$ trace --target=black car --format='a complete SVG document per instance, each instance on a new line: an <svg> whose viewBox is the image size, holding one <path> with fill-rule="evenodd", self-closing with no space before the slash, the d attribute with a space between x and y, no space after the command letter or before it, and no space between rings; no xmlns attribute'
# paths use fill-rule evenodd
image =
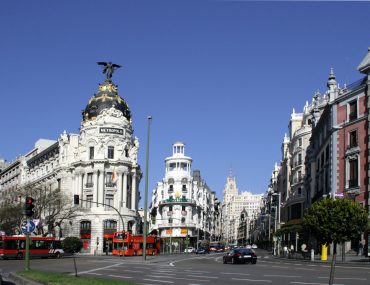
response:
<svg viewBox="0 0 370 285"><path fill-rule="evenodd" d="M235 248L226 253L223 257L223 263L225 264L229 262L234 263L232 264L251 262L249 263L256 264L257 262L257 256L254 250L253 249L241 248Z"/></svg>
<svg viewBox="0 0 370 285"><path fill-rule="evenodd" d="M194 252L197 254L205 254L209 253L208 254L210 253L209 248L204 247L200 247Z"/></svg>

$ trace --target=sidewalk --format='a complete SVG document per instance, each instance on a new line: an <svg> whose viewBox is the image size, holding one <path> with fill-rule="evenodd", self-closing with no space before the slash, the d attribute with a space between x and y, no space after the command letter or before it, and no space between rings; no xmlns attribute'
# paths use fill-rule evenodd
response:
<svg viewBox="0 0 370 285"><path fill-rule="evenodd" d="M305 256L304 258L301 253L297 252L299 253L294 253L289 255L289 256L290 257L281 255L279 256L275 256L271 254L272 257L278 259L292 260L297 260L309 262L327 263L331 263L332 259L332 255L328 255L326 260L321 260L321 255L317 254L314 255L314 259L312 262L310 254ZM341 264L350 263L355 264L353 263L366 265L370 267L370 261L369 257L364 256L359 256L355 253L351 252L349 252L345 254L345 258L344 262L342 259L342 255L339 253L336 257L336 263Z"/></svg>

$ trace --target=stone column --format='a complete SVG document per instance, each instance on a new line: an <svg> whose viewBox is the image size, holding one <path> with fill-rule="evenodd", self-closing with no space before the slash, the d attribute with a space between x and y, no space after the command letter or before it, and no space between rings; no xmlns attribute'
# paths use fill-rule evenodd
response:
<svg viewBox="0 0 370 285"><path fill-rule="evenodd" d="M98 181L99 183L98 174L98 170L94 170L93 173L93 202L96 202L92 204L92 207L96 207L97 206L96 201L97 203L98 193L98 187L99 189Z"/></svg>
<svg viewBox="0 0 370 285"><path fill-rule="evenodd" d="M101 203L101 204L99 205L98 203L98 207L103 207L103 205L101 205L102 204L104 203L104 199L105 193L104 194L105 186L105 170L100 170L99 181L98 198L98 202Z"/></svg>
<svg viewBox="0 0 370 285"><path fill-rule="evenodd" d="M137 176L136 173L133 173L132 176L132 186L131 193L132 197L131 202L131 208L132 210L136 210L138 208L136 207L137 201L137 193L136 193L137 191L136 186L137 182L136 177Z"/></svg>
<svg viewBox="0 0 370 285"><path fill-rule="evenodd" d="M81 171L79 175L78 194L79 194L81 199L83 199L83 174Z"/></svg>
<svg viewBox="0 0 370 285"><path fill-rule="evenodd" d="M117 191L115 197L115 207L120 211L122 203L122 172L118 171L117 173L118 177L117 184L116 183Z"/></svg>
<svg viewBox="0 0 370 285"><path fill-rule="evenodd" d="M120 200L122 204L121 205L122 208L126 208L127 206L127 177L128 173L126 172L123 173L123 177L122 194L122 199Z"/></svg>

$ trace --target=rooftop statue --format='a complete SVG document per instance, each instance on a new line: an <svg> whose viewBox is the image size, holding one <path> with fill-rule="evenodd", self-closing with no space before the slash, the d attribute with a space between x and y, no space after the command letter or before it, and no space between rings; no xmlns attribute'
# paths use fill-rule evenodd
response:
<svg viewBox="0 0 370 285"><path fill-rule="evenodd" d="M107 81L111 81L112 75L115 70L121 67L121 66L116 64L112 64L112 62L97 62L97 64L103 66L103 74L106 74L106 79Z"/></svg>

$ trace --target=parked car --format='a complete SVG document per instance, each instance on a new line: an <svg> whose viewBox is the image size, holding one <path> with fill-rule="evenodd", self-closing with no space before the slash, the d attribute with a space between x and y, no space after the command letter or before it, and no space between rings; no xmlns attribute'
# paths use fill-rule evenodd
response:
<svg viewBox="0 0 370 285"><path fill-rule="evenodd" d="M195 248L193 247L187 247L184 251L184 253L191 253L195 252Z"/></svg>
<svg viewBox="0 0 370 285"><path fill-rule="evenodd" d="M251 248L252 246L252 249L257 249L258 248L256 244L252 244Z"/></svg>
<svg viewBox="0 0 370 285"><path fill-rule="evenodd" d="M205 254L209 253L208 254L210 253L209 248L204 247L200 247L194 252L197 254Z"/></svg>
<svg viewBox="0 0 370 285"><path fill-rule="evenodd" d="M253 249L239 248L238 249L234 249L226 253L223 257L223 263L225 264L229 262L234 263L232 264L249 262L256 265L257 261L257 256L254 250Z"/></svg>

